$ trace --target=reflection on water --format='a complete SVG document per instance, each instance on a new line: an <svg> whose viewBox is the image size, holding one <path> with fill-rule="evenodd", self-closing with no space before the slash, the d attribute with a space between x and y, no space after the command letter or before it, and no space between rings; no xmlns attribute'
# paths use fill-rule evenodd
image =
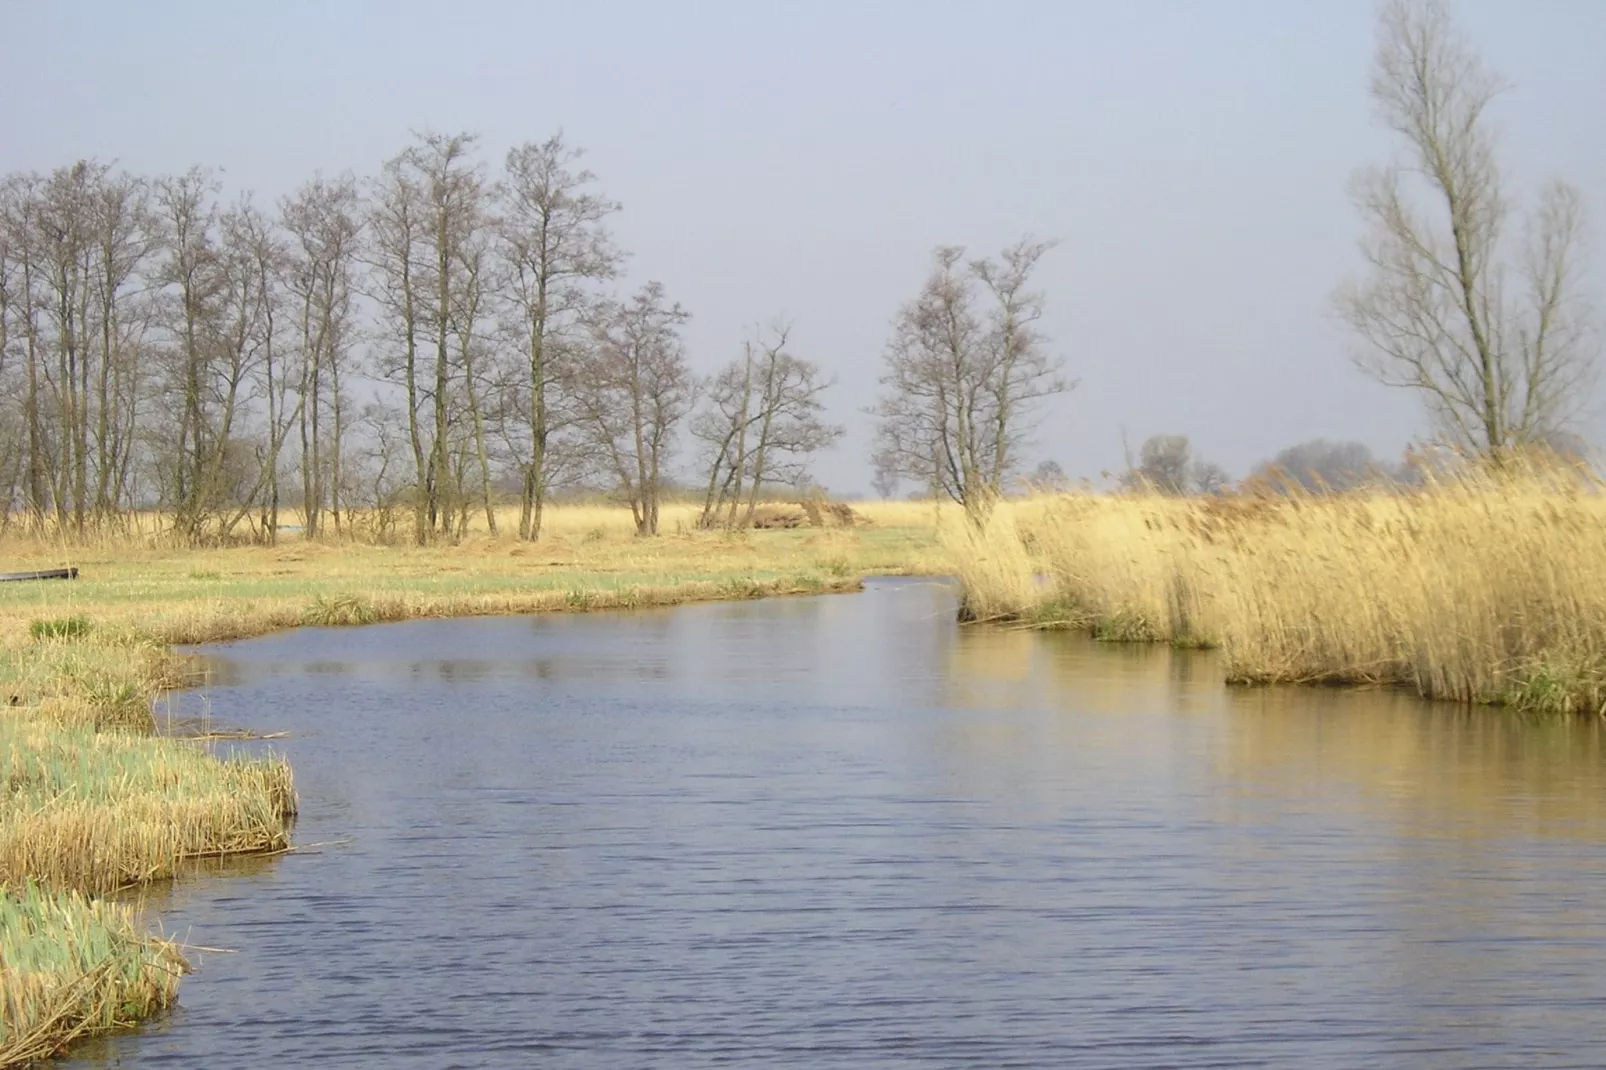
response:
<svg viewBox="0 0 1606 1070"><path fill-rule="evenodd" d="M81 1066L578 1066L1368 1067L1606 1066L1606 923L1595 888L1605 864L1601 729L1595 722L1528 722L1505 713L1430 706L1393 692L1223 688L1212 655L954 624L952 593L942 584L885 580L864 594L608 614L435 622L292 633L206 651L209 686L180 700L224 722L286 731L304 805L296 839L332 847L183 881L149 899L178 936L237 955L204 954L171 1019L84 1051Z"/></svg>

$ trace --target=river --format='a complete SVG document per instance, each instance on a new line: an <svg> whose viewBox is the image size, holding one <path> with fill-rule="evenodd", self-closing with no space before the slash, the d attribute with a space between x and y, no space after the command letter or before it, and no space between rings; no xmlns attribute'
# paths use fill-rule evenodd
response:
<svg viewBox="0 0 1606 1070"><path fill-rule="evenodd" d="M176 1012L133 1033L80 1048L75 1067L840 1067L1595 1067L1606 1065L1606 771L1601 726L1426 704L1395 692L1224 688L1211 654L955 624L953 590L931 581L873 580L864 593L617 613L439 621L297 631L201 650L211 682L174 700L176 714L291 734L278 745L295 765L302 806L295 839L309 851L181 880L151 897L165 927L200 950Z"/></svg>

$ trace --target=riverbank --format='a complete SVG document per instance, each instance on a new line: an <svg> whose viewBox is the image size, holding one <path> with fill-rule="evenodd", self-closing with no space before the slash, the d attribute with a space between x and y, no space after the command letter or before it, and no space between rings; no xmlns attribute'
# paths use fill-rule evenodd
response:
<svg viewBox="0 0 1606 1070"><path fill-rule="evenodd" d="M213 744L157 736L153 705L164 690L195 684L171 646L249 637L284 628L438 617L609 609L857 589L860 575L942 570L946 564L929 511L894 506L866 527L719 533L686 530L649 540L633 538L623 510L554 510L552 536L532 545L473 531L460 545L426 548L286 539L276 547L176 550L147 537L108 538L84 547L15 540L0 542L0 559L8 569L77 566L79 580L0 584L0 752L14 789L0 806L0 938L43 950L7 961L5 989L0 995L0 1067L38 1058L83 1035L120 1027L169 1005L177 990L178 948L141 932L132 918L91 897L139 882L171 877L189 858L286 850L295 801L291 768L280 758L223 757ZM256 728L272 731L271 710Z"/></svg>
<svg viewBox="0 0 1606 1070"><path fill-rule="evenodd" d="M969 617L1086 629L1097 637L1220 648L1227 681L1404 686L1427 698L1505 706L1542 713L1606 713L1606 500L1573 474L1527 473L1519 477L1468 476L1421 491L1238 499L1184 499L1144 496L1052 496L1001 506L983 532L954 529L951 540Z"/></svg>

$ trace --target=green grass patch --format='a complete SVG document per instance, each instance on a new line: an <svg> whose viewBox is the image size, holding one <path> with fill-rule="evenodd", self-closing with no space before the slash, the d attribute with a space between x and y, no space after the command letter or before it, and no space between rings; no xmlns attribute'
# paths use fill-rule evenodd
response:
<svg viewBox="0 0 1606 1070"><path fill-rule="evenodd" d="M88 617L81 615L33 620L29 627L30 636L36 640L67 640L80 639L88 635L92 630L92 623Z"/></svg>
<svg viewBox="0 0 1606 1070"><path fill-rule="evenodd" d="M350 626L376 623L381 619L379 611L370 599L356 594L340 594L327 596L319 595L303 610L302 619L303 623L310 626Z"/></svg>
<svg viewBox="0 0 1606 1070"><path fill-rule="evenodd" d="M1513 672L1505 687L1492 697L1495 702L1526 712L1545 714L1588 714L1598 716L1606 714L1606 665L1601 658L1566 659L1553 656L1532 659Z"/></svg>
<svg viewBox="0 0 1606 1070"><path fill-rule="evenodd" d="M1099 619L1092 624L1092 635L1095 640L1106 642L1155 642L1161 638L1161 633L1143 614L1121 610L1110 616Z"/></svg>
<svg viewBox="0 0 1606 1070"><path fill-rule="evenodd" d="M0 1066L28 1065L53 1057L78 1037L124 1029L170 1006L176 997L180 976L188 966L175 944L140 934L128 907L91 900L78 893L43 889L31 881L0 891L0 988Z"/></svg>

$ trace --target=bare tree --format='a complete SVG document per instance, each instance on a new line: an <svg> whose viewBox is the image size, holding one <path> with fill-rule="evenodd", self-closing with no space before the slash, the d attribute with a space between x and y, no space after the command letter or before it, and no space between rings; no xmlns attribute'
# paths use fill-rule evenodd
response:
<svg viewBox="0 0 1606 1070"><path fill-rule="evenodd" d="M354 334L354 300L362 220L356 181L348 175L335 179L313 178L280 204L282 224L288 236L287 287L293 301L298 358L293 381L295 403L287 407L282 392L293 383L286 373L269 386L269 426L277 430L272 448L275 461L291 426L299 432L302 506L306 536L321 535L326 508L338 532L340 526L347 402L342 386ZM270 490L270 533L277 530L279 489L276 467Z"/></svg>
<svg viewBox="0 0 1606 1070"><path fill-rule="evenodd" d="M284 284L289 256L282 229L248 202L224 218L224 240L236 272L243 276L247 300L253 301L255 364L254 381L244 403L255 404L260 426L255 442L256 471L252 491L238 498L238 515L224 520L222 530L226 535L254 504L261 521L257 536L270 543L276 541L279 498L279 457L294 420L294 408L288 404L292 395L285 340L289 333L284 329L288 295Z"/></svg>
<svg viewBox="0 0 1606 1070"><path fill-rule="evenodd" d="M188 429L172 459L174 528L187 541L229 536L257 496L266 469L250 455L262 456L261 442L253 449L245 433L260 374L273 361L279 247L267 221L247 196L221 213L209 200L210 182L198 171L165 186L161 198L175 220L168 264L177 301L174 326Z"/></svg>
<svg viewBox="0 0 1606 1070"><path fill-rule="evenodd" d="M502 210L498 228L511 275L508 297L517 318L516 336L527 366L516 387L526 421L518 446L522 480L519 538L531 541L539 537L547 493L564 461L556 442L575 415L557 394L568 375L564 358L576 349L589 303L588 285L615 277L622 258L610 238L604 221L620 207L590 190L597 178L588 170L577 168L583 152L566 144L560 134L539 143L529 142L510 151L506 159Z"/></svg>
<svg viewBox="0 0 1606 1070"><path fill-rule="evenodd" d="M264 274L257 247L268 225L246 197L225 212L216 203L217 184L209 172L196 167L180 176L156 181L155 202L162 229L162 254L155 278L165 297L163 321L167 338L163 397L167 421L150 432L165 503L172 509L174 530L187 541L225 535L243 516L256 487L246 485L249 466L242 434L258 368L273 343L274 272Z"/></svg>
<svg viewBox="0 0 1606 1070"><path fill-rule="evenodd" d="M1140 447L1138 464L1123 476L1123 484L1132 489L1143 489L1166 495L1186 495L1191 487L1191 468L1193 464L1191 445L1187 435L1154 435L1145 440Z"/></svg>
<svg viewBox="0 0 1606 1070"><path fill-rule="evenodd" d="M1219 464L1195 457L1189 437L1180 435L1154 435L1145 440L1140 447L1137 464L1122 475L1121 484L1128 489L1173 496L1196 494L1220 494L1231 485L1231 477Z"/></svg>
<svg viewBox="0 0 1606 1070"><path fill-rule="evenodd" d="M1066 492L1072 487L1070 478L1058 462L1051 459L1043 459L1034 469L1026 481L1030 489L1046 492Z"/></svg>
<svg viewBox="0 0 1606 1070"><path fill-rule="evenodd" d="M886 354L881 393L872 412L878 419L874 464L878 471L909 478L953 499L977 522L984 518L1019 464L1019 454L1035 427L1038 403L1073 386L1060 375L1062 362L1051 355L1037 324L1043 313L1043 297L1029 288L1031 274L1050 244L1026 239L1004 250L997 260L964 261L964 249L944 246L935 252L935 267L919 296L899 313Z"/></svg>
<svg viewBox="0 0 1606 1070"><path fill-rule="evenodd" d="M1386 467L1377 460L1367 446L1358 442L1334 442L1324 439L1314 439L1285 448L1274 457L1257 468L1253 476L1258 483L1290 483L1309 493L1341 493L1392 478Z"/></svg>
<svg viewBox="0 0 1606 1070"><path fill-rule="evenodd" d="M458 277L452 304L452 322L458 366L461 372L474 460L479 482L480 500L490 535L498 534L492 489L492 479L486 431L487 409L485 398L488 379L486 366L494 361L489 332L488 302L495 285L493 277L495 269L488 232L471 223L469 232L455 243L453 265ZM466 528L468 505L465 498L460 515L460 528Z"/></svg>
<svg viewBox="0 0 1606 1070"><path fill-rule="evenodd" d="M676 429L695 401L695 381L684 354L678 328L690 317L678 304L668 304L662 284L652 281L626 303L609 302L598 311L594 324L594 342L584 361L576 367L572 386L587 444L605 473L612 478L631 507L638 534L657 535L659 528L659 506Z"/></svg>
<svg viewBox="0 0 1606 1070"><path fill-rule="evenodd" d="M477 267L472 249L486 224L487 194L482 169L470 159L475 139L469 134L424 134L387 164L373 189L370 256L374 269L373 293L380 307L383 339L379 363L381 374L401 384L417 479L415 489L415 537L421 542L452 531L454 510L467 504L461 490L466 452L475 449L460 433L455 414L478 405L478 399L465 396L473 384L463 365L463 339L477 328L463 317L478 317L483 309L480 290L487 278Z"/></svg>
<svg viewBox="0 0 1606 1070"><path fill-rule="evenodd" d="M1199 458L1189 469L1190 488L1196 493L1206 495L1219 495L1224 493L1230 488L1232 481L1230 474L1220 464Z"/></svg>
<svg viewBox="0 0 1606 1070"><path fill-rule="evenodd" d="M0 193L0 251L5 257L8 276L6 330L8 350L13 343L19 348L22 366L16 373L16 406L23 433L20 494L26 505L30 526L41 526L49 508L47 438L41 403L44 356L36 287L44 276L43 266L35 252L34 232L38 210L38 175L9 175Z"/></svg>
<svg viewBox="0 0 1606 1070"><path fill-rule="evenodd" d="M18 282L17 260L14 255L12 233L7 223L10 217L11 183L0 183L0 535L5 532L17 514L23 488L21 477L25 453L24 423L21 403L20 378L16 373L17 362L12 358L11 328L16 309L23 299Z"/></svg>
<svg viewBox="0 0 1606 1070"><path fill-rule="evenodd" d="M49 494L59 528L81 537L90 521L100 523L116 512L133 435L130 425L139 364L137 357L145 320L140 311L143 286L136 276L151 244L144 182L93 161L81 161L48 174L11 183L10 234L19 257L15 274L23 304L21 324L28 353L31 469L39 484L49 472Z"/></svg>
<svg viewBox="0 0 1606 1070"><path fill-rule="evenodd" d="M900 478L897 473L887 469L877 468L872 472L871 485L872 489L882 501L890 500L897 491L900 483Z"/></svg>
<svg viewBox="0 0 1606 1070"><path fill-rule="evenodd" d="M787 352L792 326L781 320L756 330L743 346L743 356L717 373L708 384L706 406L692 425L693 434L704 442L708 452L709 473L700 523L706 527L721 523L730 528L751 524L763 486L809 482L808 459L840 438L845 429L824 421L821 395L832 383L823 377L817 364Z"/></svg>
<svg viewBox="0 0 1606 1070"><path fill-rule="evenodd" d="M381 378L400 385L415 479L412 486L415 540L422 545L429 539L433 528L426 489L430 470L425 447L426 434L421 418L425 394L421 349L425 343L424 292L426 241L426 215L419 182L404 153L387 162L370 189L368 229L371 239L366 252L370 262L369 291L379 311L375 340L376 372Z"/></svg>
<svg viewBox="0 0 1606 1070"><path fill-rule="evenodd" d="M1382 9L1371 90L1384 123L1403 138L1404 155L1390 167L1364 172L1355 183L1355 199L1370 228L1361 245L1370 268L1366 279L1340 290L1337 307L1364 343L1356 363L1381 382L1418 391L1449 444L1496 458L1564 426L1588 391L1598 351L1589 309L1580 291L1583 219L1581 198L1572 187L1556 181L1544 190L1522 240L1515 242L1506 234L1509 212L1487 110L1504 85L1483 63L1453 24L1441 0L1392 0Z"/></svg>
<svg viewBox="0 0 1606 1070"><path fill-rule="evenodd" d="M154 221L150 212L148 183L139 178L98 166L90 198L88 235L92 263L88 272L92 313L89 324L94 330L95 370L92 394L93 425L84 420L95 449L91 465L95 476L93 514L97 525L114 519L127 502L129 479L138 431L137 422L144 379L141 368L149 354L145 342L152 310L146 278L142 275L156 246Z"/></svg>

